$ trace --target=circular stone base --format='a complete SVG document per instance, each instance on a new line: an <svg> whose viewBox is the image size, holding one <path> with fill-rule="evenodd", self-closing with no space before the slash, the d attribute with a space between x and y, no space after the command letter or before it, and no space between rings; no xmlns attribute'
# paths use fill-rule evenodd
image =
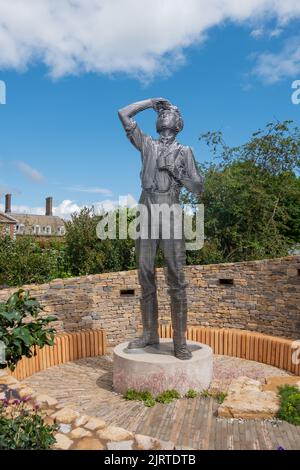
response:
<svg viewBox="0 0 300 470"><path fill-rule="evenodd" d="M115 391L124 394L127 390L132 389L138 391L148 391L155 395L167 390L176 389L182 396L189 390L201 391L208 388L212 380L213 364L213 353L210 347L201 343L191 341L187 341L188 346L192 354L192 358L188 360L179 360L174 355L173 341L169 339L162 339L157 347L149 346L143 349L127 349L128 342L119 344L114 350L113 379L113 386Z"/></svg>

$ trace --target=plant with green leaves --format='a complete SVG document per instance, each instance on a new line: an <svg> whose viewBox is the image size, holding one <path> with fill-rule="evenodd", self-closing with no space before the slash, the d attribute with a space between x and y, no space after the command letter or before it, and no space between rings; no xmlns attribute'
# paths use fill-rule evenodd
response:
<svg viewBox="0 0 300 470"><path fill-rule="evenodd" d="M300 390L295 386L285 385L279 388L280 408L278 414L279 418L288 422L295 425L300 425Z"/></svg>
<svg viewBox="0 0 300 470"><path fill-rule="evenodd" d="M0 364L0 368L4 368L8 366L10 370L14 370L19 360L24 356L29 358L36 354L36 347L42 348L46 345L52 346L54 344L55 332L54 328L50 327L49 324L57 319L53 316L42 317L40 314L42 308L39 302L35 298L30 297L30 293L21 289L15 293L5 302L0 302L0 341L5 345L5 357L6 363Z"/></svg>
<svg viewBox="0 0 300 470"><path fill-rule="evenodd" d="M146 407L151 407L155 405L155 400L151 393L148 391L138 391L131 389L129 389L122 397L126 400L133 400L142 401Z"/></svg>
<svg viewBox="0 0 300 470"><path fill-rule="evenodd" d="M169 390L167 390L155 397L156 402L160 403L167 404L171 403L174 399L179 399L180 397L180 396L179 392L173 389Z"/></svg>
<svg viewBox="0 0 300 470"><path fill-rule="evenodd" d="M253 133L250 139L243 145L231 147L226 144L221 132L208 132L200 137L212 153L213 160L200 166L205 179L205 190L200 199L187 193L183 194L183 202L192 204L203 203L205 208L205 233L206 239L202 250L187 252L187 263L192 264L234 262L286 256L291 249L300 242L300 180L299 176L300 160L300 129L293 125L291 121L268 123L266 128Z"/></svg>
<svg viewBox="0 0 300 470"><path fill-rule="evenodd" d="M28 400L25 398L20 400L14 400L11 404L4 400L0 402L0 450L42 450L51 449L53 445L56 441L54 435L58 428L57 425L46 425L43 418L40 414L37 407L29 408Z"/></svg>
<svg viewBox="0 0 300 470"><path fill-rule="evenodd" d="M197 397L198 396L198 392L192 389L190 389L185 395L186 398L192 399Z"/></svg>

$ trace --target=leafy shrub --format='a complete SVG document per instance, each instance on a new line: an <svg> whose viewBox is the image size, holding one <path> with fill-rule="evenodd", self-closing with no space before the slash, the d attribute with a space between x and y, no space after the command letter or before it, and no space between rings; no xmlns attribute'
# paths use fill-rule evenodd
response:
<svg viewBox="0 0 300 470"><path fill-rule="evenodd" d="M223 392L218 392L214 394L213 395L213 396L217 401L219 404L222 404L227 396L227 393Z"/></svg>
<svg viewBox="0 0 300 470"><path fill-rule="evenodd" d="M0 450L19 450L50 449L55 442L54 433L57 429L57 425L46 425L42 417L38 412L37 407L29 409L26 398L20 400L16 400L10 404L6 401L0 401Z"/></svg>
<svg viewBox="0 0 300 470"><path fill-rule="evenodd" d="M129 400L133 400L142 401L146 407L151 407L155 405L155 400L150 392L146 391L144 391L140 392L132 389L129 389L123 396L124 399Z"/></svg>
<svg viewBox="0 0 300 470"><path fill-rule="evenodd" d="M279 391L280 403L280 408L278 414L279 418L288 422L295 425L300 425L300 392L298 388L294 386L285 385L285 386L280 387Z"/></svg>
<svg viewBox="0 0 300 470"><path fill-rule="evenodd" d="M0 341L4 342L5 348L6 364L2 364L0 364L0 368L5 368L7 364L11 371L15 369L17 362L21 359L23 355L29 358L35 354L37 346L41 348L45 345L53 345L54 341L55 330L47 325L57 318L53 316L49 316L45 318L40 318L39 313L42 308L38 301L30 296L29 292L20 289L19 291L15 293L5 302L0 302Z"/></svg>
<svg viewBox="0 0 300 470"><path fill-rule="evenodd" d="M168 390L163 392L154 398L150 392L146 391L137 391L130 388L122 397L127 400L132 400L143 401L144 405L150 407L154 406L156 402L166 404L171 403L175 399L179 399L181 394L175 390Z"/></svg>
<svg viewBox="0 0 300 470"><path fill-rule="evenodd" d="M180 395L178 391L171 389L173 390L167 390L158 395L155 399L156 401L160 403L167 404L171 403L174 399L179 399L180 397Z"/></svg>
<svg viewBox="0 0 300 470"><path fill-rule="evenodd" d="M227 393L221 391L219 392L210 392L210 391L206 389L207 390L203 390L200 395L203 398L207 398L211 397L215 399L219 404L222 404L227 396Z"/></svg>
<svg viewBox="0 0 300 470"><path fill-rule="evenodd" d="M20 286L24 284L39 283L47 282L55 278L67 277L70 274L68 268L65 251L62 245L52 243L44 244L35 240L34 238L25 236L12 241L9 237L4 238L0 237L0 285L15 286Z"/></svg>

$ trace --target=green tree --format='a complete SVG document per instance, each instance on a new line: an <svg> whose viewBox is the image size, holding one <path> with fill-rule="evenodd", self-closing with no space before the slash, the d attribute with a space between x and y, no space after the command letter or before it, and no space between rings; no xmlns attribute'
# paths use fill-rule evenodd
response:
<svg viewBox="0 0 300 470"><path fill-rule="evenodd" d="M133 240L129 239L120 240L118 236L118 222L119 212L116 210L116 220L117 224L116 239L108 239L102 240L98 238L96 229L103 216L95 214L93 209L84 208L78 213L72 214L71 220L66 222L66 231L65 248L70 270L73 275L81 275L124 270L135 268L135 259L134 244ZM132 216L128 214L128 221L132 221Z"/></svg>
<svg viewBox="0 0 300 470"><path fill-rule="evenodd" d="M208 146L216 159L213 163L202 165L201 169L205 177L205 192L199 201L205 204L205 230L206 240L203 250L196 252L188 252L188 263L231 262L275 257L287 255L289 248L300 241L300 182L298 174L300 159L300 129L292 126L291 120L281 123L269 123L264 130L256 131L247 143L238 147L228 147L225 143L221 132L210 132L201 136ZM183 202L195 202L195 199L185 193Z"/></svg>
<svg viewBox="0 0 300 470"><path fill-rule="evenodd" d="M12 240L8 237L4 238L0 238L0 285L16 286L20 286L24 284L49 282L50 279L67 276L65 255L62 247L49 245L44 249L34 238L28 237L22 237Z"/></svg>

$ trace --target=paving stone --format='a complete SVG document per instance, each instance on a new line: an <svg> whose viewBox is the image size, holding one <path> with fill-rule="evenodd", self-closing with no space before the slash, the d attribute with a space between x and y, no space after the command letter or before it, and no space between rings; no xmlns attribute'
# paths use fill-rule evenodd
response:
<svg viewBox="0 0 300 470"><path fill-rule="evenodd" d="M40 394L35 397L35 401L37 405L42 406L52 407L57 405L58 403L56 399L47 395L43 394Z"/></svg>
<svg viewBox="0 0 300 470"><path fill-rule="evenodd" d="M76 419L75 422L75 426L79 427L87 423L88 421L91 417L86 415L82 415Z"/></svg>
<svg viewBox="0 0 300 470"><path fill-rule="evenodd" d="M69 434L71 430L71 425L67 424L65 424L61 423L59 426L59 432L65 434Z"/></svg>
<svg viewBox="0 0 300 470"><path fill-rule="evenodd" d="M104 450L105 448L101 441L98 439L89 437L85 437L77 441L73 447L73 450Z"/></svg>
<svg viewBox="0 0 300 470"><path fill-rule="evenodd" d="M288 376L284 377L280 376L272 376L266 378L266 384L263 385L262 388L265 391L272 391L277 393L279 387L286 385L297 386L300 390L300 377L298 376Z"/></svg>
<svg viewBox="0 0 300 470"><path fill-rule="evenodd" d="M89 430L93 431L105 428L106 426L106 422L98 418L90 418L86 424L84 424L84 427Z"/></svg>
<svg viewBox="0 0 300 470"><path fill-rule="evenodd" d="M79 416L79 413L71 409L67 408L62 408L62 409L53 414L52 416L55 420L57 423L61 423L70 424Z"/></svg>
<svg viewBox="0 0 300 470"><path fill-rule="evenodd" d="M18 384L19 382L13 377L9 375L5 374L6 375L0 376L0 384L7 385L14 384Z"/></svg>
<svg viewBox="0 0 300 470"><path fill-rule="evenodd" d="M63 434L58 433L56 434L55 435L56 442L54 445L54 449L63 450L69 450L73 443L73 441Z"/></svg>
<svg viewBox="0 0 300 470"><path fill-rule="evenodd" d="M77 439L85 437L91 437L92 435L92 433L84 428L78 427L71 431L70 436L73 439Z"/></svg>
<svg viewBox="0 0 300 470"><path fill-rule="evenodd" d="M228 390L228 394L223 403L218 410L218 416L221 417L251 419L267 419L275 417L279 409L279 400L275 392L269 391L262 391L260 382L250 379L247 377L241 377L238 379L234 380Z"/></svg>
<svg viewBox="0 0 300 470"><path fill-rule="evenodd" d="M108 427L104 429L97 432L98 437L101 439L111 441L118 441L129 440L133 438L134 437L132 433L122 428L115 426L108 426Z"/></svg>
<svg viewBox="0 0 300 470"><path fill-rule="evenodd" d="M108 442L107 445L107 450L132 450L134 441L133 440L130 440L126 441L122 441Z"/></svg>

